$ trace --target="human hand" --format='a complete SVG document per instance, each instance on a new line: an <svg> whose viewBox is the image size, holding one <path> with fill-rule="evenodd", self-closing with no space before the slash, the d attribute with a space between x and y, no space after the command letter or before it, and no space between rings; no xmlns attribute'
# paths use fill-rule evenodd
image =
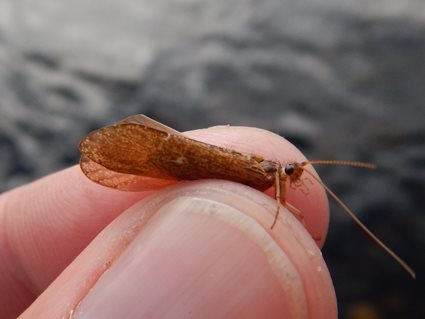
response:
<svg viewBox="0 0 425 319"><path fill-rule="evenodd" d="M0 318L13 318L23 311L21 318L65 318L71 315L76 318L282 318L336 318L336 301L328 272L315 242L297 219L284 208L274 229L270 229L276 208L275 200L251 188L228 181L208 180L180 183L155 193L133 193L114 190L97 185L85 178L79 168L75 166L1 195L0 200ZM192 138L281 161L304 160L303 156L290 144L278 136L258 129L234 127L215 127L184 133ZM328 209L325 195L320 185L312 185L308 196L289 189L288 200L304 214L306 227L321 246L326 235L328 219Z"/></svg>

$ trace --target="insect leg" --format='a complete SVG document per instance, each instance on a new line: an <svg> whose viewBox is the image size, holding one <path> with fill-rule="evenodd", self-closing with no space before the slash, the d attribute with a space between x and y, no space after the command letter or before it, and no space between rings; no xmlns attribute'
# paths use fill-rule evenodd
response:
<svg viewBox="0 0 425 319"><path fill-rule="evenodd" d="M280 177L281 173L280 174L280 169L278 169L275 174L275 197L277 204L277 209L276 211L274 220L271 226L271 229L273 229L276 223L280 212L281 206L281 196L282 198L281 191L281 185L282 185Z"/></svg>

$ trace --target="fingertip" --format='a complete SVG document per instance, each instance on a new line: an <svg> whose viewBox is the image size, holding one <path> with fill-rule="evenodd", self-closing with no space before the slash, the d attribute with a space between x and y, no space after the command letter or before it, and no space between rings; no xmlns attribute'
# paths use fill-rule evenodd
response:
<svg viewBox="0 0 425 319"><path fill-rule="evenodd" d="M290 213L282 211L282 219L272 231L269 224L273 218L275 202L263 194L251 188L231 182L214 180L204 180L179 184L163 190L135 205L121 216L88 248L100 257L108 238L108 247L121 245L110 243L111 238L125 239L131 241L118 257L112 261L112 266L101 276L83 299L75 311L75 318L89 318L95 316L111 318L128 313L138 317L160 317L169 314L177 318L189 313L194 317L213 318L224 316L250 318L279 318L286 314L289 318L303 317L307 312L315 318L332 318L336 308L332 285L325 265L316 244ZM115 234L108 234L112 230Z"/></svg>
<svg viewBox="0 0 425 319"><path fill-rule="evenodd" d="M60 317L72 313L73 318L159 317L168 315L176 318L188 316L205 318L230 317L258 318L305 317L307 312L312 318L336 318L336 301L330 277L317 246L305 230L290 213L283 209L280 220L274 229L270 229L275 210L275 201L254 189L232 182L216 180L204 180L177 184L149 196L126 211L97 236L94 240L25 313L23 318L40 317Z"/></svg>
<svg viewBox="0 0 425 319"><path fill-rule="evenodd" d="M84 176L77 165L69 169L50 176L35 183L26 186L14 194L17 206L14 208L31 215L14 218L14 223L23 223L14 229L22 229L22 225L29 225L30 232L26 233L25 247L17 247L16 254L25 255L25 251L38 252L34 255L26 255L24 261L33 274L34 286L43 289L85 246L104 227L124 210L143 196L138 193L123 192L103 187L93 183ZM291 144L279 136L260 129L233 127L216 127L208 129L184 133L195 139L249 153L261 155L268 159L280 162L305 160L304 156ZM273 231L269 230L270 221L273 217L276 202L270 199L266 207L273 206L272 216L262 214L258 219L271 242L282 242L284 254L295 272L282 272L290 277L319 278L313 274L322 272L323 267L318 265L302 275L303 262L311 264L311 258L316 258L319 253L298 258L300 244L298 242L304 235L293 236L293 241L289 240L284 236L287 225L281 221ZM288 200L305 214L306 226L314 238L320 237L324 240L327 227L327 202L320 187L312 186L308 196L289 190ZM327 281L325 290L329 290L329 279L324 278L321 284L312 285L311 291L321 292ZM252 189L236 184L236 189L248 191L237 200L243 203L245 197L250 198ZM86 263L81 264L87 265L91 257L99 261L99 253L92 250L87 255ZM35 198L40 205L30 207L31 201L22 201L21 198ZM111 248L105 246L105 262L103 266L109 262L106 251L110 252ZM202 230L209 234L208 227L199 226L191 228ZM207 192L204 200L210 199L210 190L204 188ZM314 280L302 279L308 287ZM306 301L308 307L313 307L315 302ZM44 248L40 250L31 249L31 245ZM253 209L241 209L244 215ZM128 241L128 235L117 234ZM289 225L297 225L296 219L292 221ZM265 278L271 274L265 273L260 276ZM173 238L177 238L181 232L177 232ZM193 192L199 192L203 188L198 188ZM242 261L244 256L236 254ZM268 277L276 279L276 273L271 271L275 277ZM293 256L286 255L292 250ZM304 247L303 251L312 252ZM256 212L261 211L260 204ZM43 225L41 233L39 225ZM262 263L268 262L266 257ZM134 231L134 224L130 232ZM271 286L267 284L264 289ZM235 200L234 194L231 201ZM48 263L49 269L45 270ZM250 276L255 276L253 271Z"/></svg>

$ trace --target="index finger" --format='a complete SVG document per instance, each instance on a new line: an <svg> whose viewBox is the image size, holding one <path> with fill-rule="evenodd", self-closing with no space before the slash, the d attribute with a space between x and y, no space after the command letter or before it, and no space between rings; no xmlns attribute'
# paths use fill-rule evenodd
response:
<svg viewBox="0 0 425 319"><path fill-rule="evenodd" d="M7 294L1 298L6 304L15 303L15 309L23 309L71 262L100 231L124 210L149 193L122 192L106 188L93 183L83 176L79 167L75 166L47 177L7 193L0 196L0 223L3 227L0 236L1 250L0 273L2 273L1 286L9 287ZM280 137L269 132L257 129L236 127L216 127L205 130L200 130L185 133L192 138L245 152L258 154L270 159L282 161L297 160L304 160L302 154L289 143ZM327 203L322 189L319 185L310 192L308 197L295 193L288 194L288 200L303 212L307 227L314 237L324 239L327 227Z"/></svg>

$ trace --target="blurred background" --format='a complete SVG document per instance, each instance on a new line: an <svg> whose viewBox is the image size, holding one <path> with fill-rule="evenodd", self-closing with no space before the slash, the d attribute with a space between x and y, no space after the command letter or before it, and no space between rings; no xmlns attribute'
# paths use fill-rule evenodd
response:
<svg viewBox="0 0 425 319"><path fill-rule="evenodd" d="M425 267L425 218L423 214L425 187L425 3L421 0L261 0L220 1L216 0L91 0L58 1L54 0L0 0L0 191L5 191L76 163L79 157L78 142L89 131L133 114L142 113L181 131L221 124L255 126L270 130L290 140L310 159L336 159L373 162L379 165L378 171L332 167L317 167L321 177L358 215L370 228L417 271L417 279L412 281L404 271L373 243L334 204L328 240L323 252L336 287L341 319L425 318L425 285L423 274Z"/></svg>

